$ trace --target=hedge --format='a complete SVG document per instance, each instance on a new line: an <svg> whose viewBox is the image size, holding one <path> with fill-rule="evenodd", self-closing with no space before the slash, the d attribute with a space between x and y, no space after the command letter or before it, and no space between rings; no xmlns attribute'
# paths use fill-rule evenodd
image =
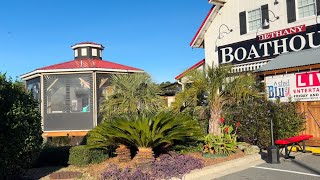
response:
<svg viewBox="0 0 320 180"><path fill-rule="evenodd" d="M278 139L287 138L295 135L300 131L304 130L305 120L304 114L297 112L297 104L293 102L282 102L284 103L277 102L273 102L259 98L257 99L253 99L249 101L232 104L230 104L224 108L224 115L227 124L235 125L238 121L241 124L237 132L240 141L243 141L252 144L257 145L262 148L269 146L271 142L270 133L270 122L272 118L274 125L274 139Z"/></svg>
<svg viewBox="0 0 320 180"><path fill-rule="evenodd" d="M14 82L7 79L5 75L0 74L0 146L0 179L12 179L12 176L22 174L25 168L29 168L37 157L41 149L42 142L41 117L38 108L38 104L30 93L25 90L23 84L19 82Z"/></svg>
<svg viewBox="0 0 320 180"><path fill-rule="evenodd" d="M79 145L81 146L76 146L71 148L70 150L69 161L68 163L72 165L79 166L84 166L90 164L94 164L99 163L103 161L109 157L109 156L105 150L103 149L91 149L87 147L84 145Z"/></svg>

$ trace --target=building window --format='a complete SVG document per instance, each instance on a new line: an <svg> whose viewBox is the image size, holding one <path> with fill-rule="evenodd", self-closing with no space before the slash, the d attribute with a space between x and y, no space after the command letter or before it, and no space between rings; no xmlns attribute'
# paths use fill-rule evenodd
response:
<svg viewBox="0 0 320 180"><path fill-rule="evenodd" d="M78 49L74 50L74 53L75 57L78 57Z"/></svg>
<svg viewBox="0 0 320 180"><path fill-rule="evenodd" d="M297 0L298 4L297 9L298 7L298 17L301 18L307 17L309 16L316 15L316 1L314 0Z"/></svg>
<svg viewBox="0 0 320 180"><path fill-rule="evenodd" d="M261 13L261 9L260 8L250 11L248 11L248 21L249 31L254 31L261 27L262 22Z"/></svg>
<svg viewBox="0 0 320 180"><path fill-rule="evenodd" d="M87 56L87 48L82 48L81 51L81 55L83 56Z"/></svg>
<svg viewBox="0 0 320 180"><path fill-rule="evenodd" d="M98 56L97 53L98 53L97 49L93 48L92 49L92 56Z"/></svg>
<svg viewBox="0 0 320 180"><path fill-rule="evenodd" d="M52 77L46 76L47 88L46 86L47 102L47 113L61 113L66 112L66 100L65 102L66 96L66 90L65 79L63 78Z"/></svg>
<svg viewBox="0 0 320 180"><path fill-rule="evenodd" d="M39 78L35 78L31 80L27 80L26 82L27 88L31 93L33 95L34 99L38 101L39 104L38 105L39 111L40 109L41 95L41 91L40 78L38 77Z"/></svg>
<svg viewBox="0 0 320 180"><path fill-rule="evenodd" d="M46 85L45 89L47 98L46 104L47 112L48 114L57 113L65 113L80 112L84 113L86 112L90 112L91 88L90 76L67 76L61 75L59 76L45 76Z"/></svg>
<svg viewBox="0 0 320 180"><path fill-rule="evenodd" d="M90 77L80 77L78 78L69 78L70 92L70 98L71 102L70 107L71 112L90 112Z"/></svg>

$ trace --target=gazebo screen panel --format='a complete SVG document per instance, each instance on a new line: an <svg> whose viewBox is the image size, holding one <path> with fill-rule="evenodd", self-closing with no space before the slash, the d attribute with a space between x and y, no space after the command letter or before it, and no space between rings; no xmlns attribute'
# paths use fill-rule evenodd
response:
<svg viewBox="0 0 320 180"><path fill-rule="evenodd" d="M40 77L36 77L38 78L31 79L26 81L26 85L27 89L31 92L34 98L34 99L38 101L39 105L38 104L39 111L41 111L40 107L41 107L40 103L41 97L41 92Z"/></svg>
<svg viewBox="0 0 320 180"><path fill-rule="evenodd" d="M92 97L93 93L92 78L92 74L70 74L66 75L45 75L44 78L44 121L44 131L69 130L87 130L93 128L93 113L92 115L93 99Z"/></svg>
<svg viewBox="0 0 320 180"><path fill-rule="evenodd" d="M110 83L111 78L111 74L97 74L97 96L98 114L98 124L101 123L102 119L101 111L101 107L103 102L109 94L110 96L112 92L112 88Z"/></svg>

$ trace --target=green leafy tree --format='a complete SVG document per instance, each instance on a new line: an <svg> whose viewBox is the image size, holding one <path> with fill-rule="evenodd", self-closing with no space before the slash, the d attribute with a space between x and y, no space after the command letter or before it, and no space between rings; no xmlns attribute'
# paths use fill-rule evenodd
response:
<svg viewBox="0 0 320 180"><path fill-rule="evenodd" d="M0 74L0 146L0 179L5 178L9 178L15 175L19 175L24 169L29 167L35 159L40 151L42 142L41 117L38 111L38 103L33 98L31 94L26 91L22 87L20 82L12 82L11 80L7 80L6 76Z"/></svg>
<svg viewBox="0 0 320 180"><path fill-rule="evenodd" d="M102 105L102 115L104 120L109 120L113 117L118 116L124 114L134 115L142 113L152 113L156 112L164 107L164 102L158 94L160 91L159 87L154 83L152 81L149 75L144 73L136 73L132 74L122 74L112 75L111 81L111 85L113 88L113 93L105 99Z"/></svg>
<svg viewBox="0 0 320 180"><path fill-rule="evenodd" d="M173 113L163 112L156 115L147 115L125 116L119 117L110 122L104 122L89 132L88 139L88 145L92 148L106 148L112 145L123 144L129 146L138 148L138 152L135 158L139 161L149 161L153 160L153 150L171 146L176 142L196 138L202 135L200 126L197 121L193 120L192 117L185 115L177 115Z"/></svg>
<svg viewBox="0 0 320 180"><path fill-rule="evenodd" d="M198 105L206 105L210 116L209 119L209 133L217 135L221 135L221 130L219 124L219 120L222 113L222 109L226 103L231 102L238 102L242 100L258 94L255 87L255 77L248 73L246 74L240 74L236 77L232 77L229 72L230 72L231 68L230 66L221 66L217 67L208 67L206 73L201 72L196 70L190 72L186 76L191 85L186 86L185 90L177 95L175 103L174 102L173 107L176 111L180 111L182 106L183 108L190 107L195 107Z"/></svg>
<svg viewBox="0 0 320 180"><path fill-rule="evenodd" d="M262 148L266 147L271 144L270 131L270 123L272 118L274 125L274 139L281 139L291 137L304 130L305 120L304 114L297 112L297 104L293 102L284 102L282 103L269 101L262 98L253 98L248 101L244 101L239 103L235 103L229 104L224 107L224 111L223 113L227 123L230 124L234 124L238 122L241 124L238 129L237 133L240 141L244 141L248 143L257 145Z"/></svg>

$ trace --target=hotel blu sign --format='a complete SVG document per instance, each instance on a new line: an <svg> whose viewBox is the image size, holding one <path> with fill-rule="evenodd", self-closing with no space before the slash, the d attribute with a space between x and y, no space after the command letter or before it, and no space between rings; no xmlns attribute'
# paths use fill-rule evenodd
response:
<svg viewBox="0 0 320 180"><path fill-rule="evenodd" d="M268 99L273 100L279 99L283 102L294 101L320 101L320 72L316 71L311 71L313 72L308 72L293 74L270 76L266 77L266 90Z"/></svg>
<svg viewBox="0 0 320 180"><path fill-rule="evenodd" d="M296 51L300 51L305 49L316 48L320 48L320 25L315 25L307 27L305 25L301 25L281 30L260 35L257 36L257 38L232 44L222 46L218 47L219 63L223 64L227 63L238 64L252 62L275 57L283 53L291 52Z"/></svg>

